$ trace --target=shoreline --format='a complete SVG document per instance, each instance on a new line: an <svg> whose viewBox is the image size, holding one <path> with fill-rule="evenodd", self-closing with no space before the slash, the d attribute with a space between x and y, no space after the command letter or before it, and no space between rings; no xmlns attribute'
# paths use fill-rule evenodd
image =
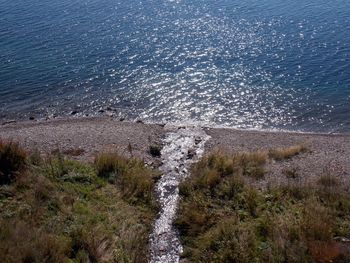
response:
<svg viewBox="0 0 350 263"><path fill-rule="evenodd" d="M161 166L161 158L152 156L149 149L153 145L162 146L166 134L177 129L187 128L183 125L173 124L157 124L138 122L121 121L108 117L96 117L92 118L77 118L59 119L44 121L25 121L0 126L0 139L19 141L26 149L36 149L46 155L58 149L68 156L75 159L92 162L97 152L110 151L119 153L128 157L136 157L144 160L147 165L157 167ZM205 154L216 151L222 151L231 153L253 151L266 151L270 149L287 147L303 144L309 149L308 153L299 155L282 162L271 162L267 164L268 172L266 178L258 183L261 187L265 187L270 183L280 184L288 181L283 174L288 170L296 170L299 174L303 175L301 179L312 183L325 173L333 173L345 186L350 188L350 139L350 134L331 134L288 132L245 130L230 128L221 128L201 127L210 137L205 146Z"/></svg>
<svg viewBox="0 0 350 263"><path fill-rule="evenodd" d="M201 122L185 122L183 123L178 121L172 122L163 122L165 123L143 121L142 119L130 120L124 118L118 119L113 116L102 116L77 116L67 117L69 116L46 119L43 118L30 120L18 119L1 120L0 125L0 130L2 127L17 126L31 126L44 125L50 123L59 123L82 122L91 122L99 120L106 120L113 121L118 123L139 124L152 125L176 127L181 127L185 126L194 127L200 127L205 130L210 129L208 130L214 129L229 130L241 132L273 133L294 134L310 135L321 136L345 136L350 138L350 132L326 132L304 131L281 129L247 128L240 128L214 124L212 125L205 123L201 124Z"/></svg>
<svg viewBox="0 0 350 263"><path fill-rule="evenodd" d="M204 156L223 156L230 158L235 158L235 154L250 152L263 155L267 157L261 165L262 177L245 176L244 183L252 189L256 189L258 195L262 196L267 191L286 187L290 189L317 186L322 178L332 178L337 185L336 191L350 191L350 141L350 135L270 132L223 128L197 127L172 124L153 124L138 122L117 121L110 118L75 118L40 122L21 122L0 126L0 140L10 140L17 141L28 150L36 149L43 155L49 156L58 149L64 156L63 160L72 158L80 160L84 164L93 162L98 153L105 152L115 152L127 157L137 157L144 161L147 166L151 166L159 170L163 176L153 178L152 182L157 184L151 188L155 191L161 210L153 224L153 232L148 237L149 246L146 251L150 254L151 262L172 262L180 257L180 254L188 248L188 244L178 241L177 231L173 227L176 216L177 207L177 202L184 196L178 197L177 185L184 180L186 173L190 175L196 166L190 166ZM279 160L269 156L271 150L281 149L283 150L300 145L305 149ZM151 146L162 148L161 154L155 156L151 154ZM189 213L184 211L181 218L186 218Z"/></svg>

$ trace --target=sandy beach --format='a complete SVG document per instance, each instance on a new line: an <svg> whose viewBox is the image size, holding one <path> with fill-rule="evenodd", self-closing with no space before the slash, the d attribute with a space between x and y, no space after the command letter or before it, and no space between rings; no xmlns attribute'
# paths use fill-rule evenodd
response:
<svg viewBox="0 0 350 263"><path fill-rule="evenodd" d="M96 152L105 151L111 151L134 156L145 160L145 162L155 166L159 165L159 158L152 157L148 150L151 145L161 145L166 133L179 128L175 126L118 121L110 118L78 118L42 121L31 121L12 123L0 126L0 138L4 140L11 140L18 141L28 149L37 149L44 154L48 154L57 149L77 159L88 161L93 161ZM281 183L286 182L285 171L293 170L300 176L299 180L303 181L312 182L320 176L326 173L330 173L335 176L343 183L344 187L348 187L350 180L350 135L344 134L333 135L283 132L272 132L240 130L224 128L202 128L211 137L206 145L206 154L213 151L238 152L260 150L265 150L302 144L308 148L307 152L287 160L278 162L270 161L266 168L268 172L264 180L260 183L262 187L272 183ZM80 150L78 154L73 154L76 149Z"/></svg>

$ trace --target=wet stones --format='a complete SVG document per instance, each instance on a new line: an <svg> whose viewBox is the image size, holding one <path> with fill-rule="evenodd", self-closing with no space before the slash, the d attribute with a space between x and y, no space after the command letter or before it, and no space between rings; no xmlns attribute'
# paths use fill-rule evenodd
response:
<svg viewBox="0 0 350 263"><path fill-rule="evenodd" d="M159 168L162 174L156 185L155 191L158 198L158 202L160 207L160 212L155 222L153 231L150 237L151 249L151 256L150 263L168 263L179 262L182 251L182 247L178 236L178 232L173 225L173 221L176 215L177 206L179 197L178 185L188 174L188 169L193 162L197 161L204 151L204 144L210 137L199 127L184 127L176 128L175 126L173 131L168 133L163 142L163 148L161 151L161 165ZM153 149L157 154L159 153L157 149Z"/></svg>

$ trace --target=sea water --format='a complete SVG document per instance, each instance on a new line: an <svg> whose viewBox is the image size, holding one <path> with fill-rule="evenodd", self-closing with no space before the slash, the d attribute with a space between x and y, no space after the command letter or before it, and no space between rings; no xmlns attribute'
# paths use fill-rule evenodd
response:
<svg viewBox="0 0 350 263"><path fill-rule="evenodd" d="M350 132L350 0L342 0L158 0L0 0L0 119L57 116L69 116L72 111L78 115L99 115L107 108L112 109L117 116L156 122L192 121L239 128L295 130L317 132Z"/></svg>

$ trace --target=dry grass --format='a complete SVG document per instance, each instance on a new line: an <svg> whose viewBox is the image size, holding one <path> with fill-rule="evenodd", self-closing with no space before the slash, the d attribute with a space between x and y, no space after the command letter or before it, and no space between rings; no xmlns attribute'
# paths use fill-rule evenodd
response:
<svg viewBox="0 0 350 263"><path fill-rule="evenodd" d="M245 176L250 176L258 179L263 177L265 172L264 167L267 161L267 154L261 150L257 152L252 152L238 153L234 155L229 157L225 154L221 152L217 152L212 154L200 161L198 165L197 164L198 169L202 169L206 171L210 169L213 175L218 172L223 176L231 175L235 173Z"/></svg>
<svg viewBox="0 0 350 263"><path fill-rule="evenodd" d="M127 200L133 203L141 202L150 205L154 205L153 196L154 182L157 177L156 173L144 165L144 163L136 159L128 159L117 154L113 153L103 153L96 156L95 161L95 165L98 177L106 178L118 186L126 200Z"/></svg>
<svg viewBox="0 0 350 263"><path fill-rule="evenodd" d="M7 143L0 140L0 184L6 184L10 183L15 180L19 173L25 168L27 155L25 151L20 147L18 143L10 142Z"/></svg>
<svg viewBox="0 0 350 263"><path fill-rule="evenodd" d="M322 187L298 184L275 187L271 187L265 190L259 190L245 182L247 176L252 176L251 170L262 169L267 159L267 154L262 152L230 155L216 153L204 158L194 166L190 177L180 185L180 193L181 197L178 216L175 223L179 230L184 248L183 256L191 262L332 262L340 258L344 260L338 262L350 262L350 245L340 250L343 243L336 242L332 239L337 236L348 237L350 230L350 194L327 179ZM289 150L283 156L295 155L299 151ZM321 253L323 248L329 248L329 253ZM295 172L291 171L291 177L295 178ZM254 171L254 177L259 178Z"/></svg>
<svg viewBox="0 0 350 263"><path fill-rule="evenodd" d="M326 175L322 175L318 180L318 184L324 187L334 187L340 184L339 183L339 182L336 177L335 177L330 174L324 174Z"/></svg>
<svg viewBox="0 0 350 263"><path fill-rule="evenodd" d="M271 149L269 152L269 157L276 160L282 160L289 159L293 157L302 153L306 152L307 150L306 146L302 145L296 145L285 148L283 148Z"/></svg>
<svg viewBox="0 0 350 263"><path fill-rule="evenodd" d="M126 166L122 173L118 174L118 179L109 181L109 176L113 177L119 164L113 164L113 170L106 170L111 173L107 176L98 177L94 166L66 159L58 152L46 160L35 161L35 166L28 161L26 176L20 176L9 185L0 185L0 261L12 263L23 262L134 262L147 262L149 253L148 240L152 225L156 212L151 194L153 185L153 171L146 169L141 161L135 160L117 159ZM21 152L17 145L15 149Z"/></svg>
<svg viewBox="0 0 350 263"><path fill-rule="evenodd" d="M128 163L128 159L117 154L113 153L100 153L95 157L95 161L94 163L97 171L97 175L98 177L107 178L112 175L116 176L116 177L124 173L127 169Z"/></svg>

